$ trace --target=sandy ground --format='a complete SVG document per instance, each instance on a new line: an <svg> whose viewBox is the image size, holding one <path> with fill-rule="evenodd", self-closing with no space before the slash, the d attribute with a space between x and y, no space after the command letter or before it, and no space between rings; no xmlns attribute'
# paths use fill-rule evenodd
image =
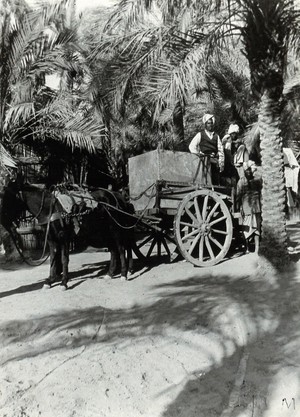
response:
<svg viewBox="0 0 300 417"><path fill-rule="evenodd" d="M106 282L101 275L109 254L91 250L71 256L70 265L71 274L70 289L63 292L58 285L50 290L42 289L43 281L48 275L49 263L33 268L22 265L1 265L0 278L1 347L0 392L0 417L213 417L273 417L300 416L300 263L296 262L299 257L300 225L292 224L289 228L294 248L293 270L284 275L259 276L256 272L257 258L252 254L233 258L211 268L196 268L184 261L140 269L129 282L123 282L118 278Z"/></svg>

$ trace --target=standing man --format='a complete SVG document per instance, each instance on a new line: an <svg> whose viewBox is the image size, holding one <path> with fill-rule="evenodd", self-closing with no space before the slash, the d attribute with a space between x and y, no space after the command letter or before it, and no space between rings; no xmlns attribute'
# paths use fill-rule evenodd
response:
<svg viewBox="0 0 300 417"><path fill-rule="evenodd" d="M249 253L249 241L254 238L255 249L255 253L258 253L259 247L262 220L261 215L261 198L262 180L261 175L253 161L249 161L246 165L249 167L244 170L244 176L240 177L237 186L237 201L242 217L242 229L244 236L246 253Z"/></svg>
<svg viewBox="0 0 300 417"><path fill-rule="evenodd" d="M225 163L224 176L231 180L231 185L236 186L238 179L244 176L244 169L247 168L247 164L245 165L249 160L249 154L245 145L243 141L239 136L239 126L236 124L230 124L228 130L228 134L223 137L222 143L224 147L225 155Z"/></svg>
<svg viewBox="0 0 300 417"><path fill-rule="evenodd" d="M222 143L219 136L215 133L214 129L215 121L215 117L211 114L205 114L202 119L203 121L204 129L196 134L196 135L192 140L189 146L190 152L195 154L202 155L210 156L212 183L215 184L219 184L220 181L219 176L220 172L222 172L224 168L224 152L223 148Z"/></svg>

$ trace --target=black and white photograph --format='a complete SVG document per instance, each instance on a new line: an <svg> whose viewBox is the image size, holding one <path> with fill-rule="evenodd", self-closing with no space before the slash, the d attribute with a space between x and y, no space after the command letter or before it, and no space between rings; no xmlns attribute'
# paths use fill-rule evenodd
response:
<svg viewBox="0 0 300 417"><path fill-rule="evenodd" d="M0 417L300 417L300 0L0 0Z"/></svg>

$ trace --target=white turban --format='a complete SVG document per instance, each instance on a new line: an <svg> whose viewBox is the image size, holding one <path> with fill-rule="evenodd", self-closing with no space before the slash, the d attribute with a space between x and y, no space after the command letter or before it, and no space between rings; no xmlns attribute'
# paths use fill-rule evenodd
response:
<svg viewBox="0 0 300 417"><path fill-rule="evenodd" d="M239 126L236 124L230 124L229 128L228 129L228 134L235 133L239 133Z"/></svg>
<svg viewBox="0 0 300 417"><path fill-rule="evenodd" d="M203 119L202 118L204 125L208 120L212 119L213 123L215 123L215 117L211 114L204 114Z"/></svg>

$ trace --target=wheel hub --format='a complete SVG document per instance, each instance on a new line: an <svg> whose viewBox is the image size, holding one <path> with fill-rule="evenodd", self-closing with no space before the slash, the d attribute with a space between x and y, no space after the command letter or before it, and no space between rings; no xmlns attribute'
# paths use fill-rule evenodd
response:
<svg viewBox="0 0 300 417"><path fill-rule="evenodd" d="M210 225L206 222L204 222L200 225L199 230L200 234L206 236L210 233Z"/></svg>

